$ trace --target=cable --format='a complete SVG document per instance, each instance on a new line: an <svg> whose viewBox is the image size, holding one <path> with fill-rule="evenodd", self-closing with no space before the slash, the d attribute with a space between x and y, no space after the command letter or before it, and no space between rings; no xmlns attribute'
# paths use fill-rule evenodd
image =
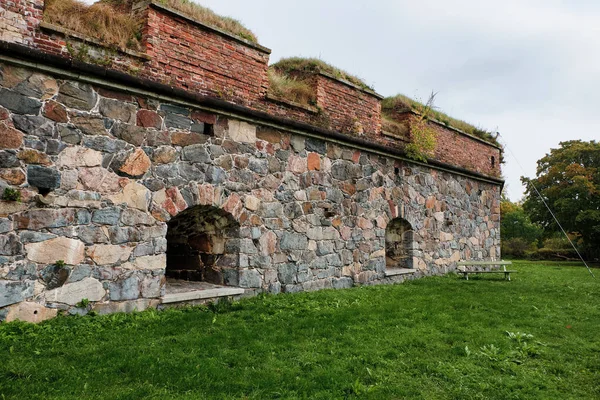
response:
<svg viewBox="0 0 600 400"><path fill-rule="evenodd" d="M534 189L540 199L546 207L565 236L587 269L590 274L595 278L595 276L591 269L586 262L574 244L568 236L566 232L553 212L533 182L529 181L529 183ZM526 175L526 171L510 148L504 143L504 148L507 149L518 165L521 169L524 175ZM497 135L501 136L498 132Z"/></svg>

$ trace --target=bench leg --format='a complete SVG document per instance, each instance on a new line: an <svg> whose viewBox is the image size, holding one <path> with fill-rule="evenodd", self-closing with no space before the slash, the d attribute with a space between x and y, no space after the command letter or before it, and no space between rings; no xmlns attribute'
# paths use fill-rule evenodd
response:
<svg viewBox="0 0 600 400"><path fill-rule="evenodd" d="M510 277L510 272L505 272L505 279L509 281L511 280Z"/></svg>

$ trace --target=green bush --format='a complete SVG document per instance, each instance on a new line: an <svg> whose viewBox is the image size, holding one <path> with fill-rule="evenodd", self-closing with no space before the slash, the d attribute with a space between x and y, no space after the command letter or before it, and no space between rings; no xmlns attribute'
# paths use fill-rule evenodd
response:
<svg viewBox="0 0 600 400"><path fill-rule="evenodd" d="M532 252L536 251L536 247L534 243L527 242L524 238L520 237L513 238L507 239L502 240L501 249L503 255L508 256L512 256L517 258L521 258Z"/></svg>
<svg viewBox="0 0 600 400"><path fill-rule="evenodd" d="M566 237L562 236L563 237L557 237L551 238L544 240L542 248L545 248L557 251L569 251L573 249Z"/></svg>
<svg viewBox="0 0 600 400"><path fill-rule="evenodd" d="M531 260L541 260L554 261L575 260L579 258L576 251L573 249L554 249L543 247L527 254L527 258Z"/></svg>

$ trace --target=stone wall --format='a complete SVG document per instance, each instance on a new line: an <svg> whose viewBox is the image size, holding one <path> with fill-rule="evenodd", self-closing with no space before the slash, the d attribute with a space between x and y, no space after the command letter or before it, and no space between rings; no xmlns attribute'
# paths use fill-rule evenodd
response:
<svg viewBox="0 0 600 400"><path fill-rule="evenodd" d="M54 316L57 309L81 313L80 301L85 298L100 312L148 308L159 304L164 293L168 222L182 212L201 206L211 206L239 224L239 237L225 250L236 257L216 269L227 273L226 284L245 288L248 294L290 292L386 282L385 240L387 224L401 217L413 228L412 263L417 276L447 272L461 259L497 259L500 255L499 213L500 187L496 182L412 163L392 154L379 154L353 143L337 144L315 134L238 115L183 106L177 99L167 102L154 95L139 96L109 88L110 81L95 87L73 80L66 80L3 62L0 66L0 191L6 187L20 191L21 201L0 202L0 316L7 319L35 309L37 315Z"/></svg>

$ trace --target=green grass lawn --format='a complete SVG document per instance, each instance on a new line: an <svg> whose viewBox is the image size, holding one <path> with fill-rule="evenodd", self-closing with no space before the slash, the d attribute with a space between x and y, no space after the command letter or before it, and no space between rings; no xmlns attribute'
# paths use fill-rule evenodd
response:
<svg viewBox="0 0 600 400"><path fill-rule="evenodd" d="M318 399L357 398L388 399L583 399L600 398L600 269L593 279L584 268L566 264L514 262L518 272L510 283L501 279L501 275L491 274L465 281L454 275L424 279L393 286L362 287L346 290L259 297L236 303L200 308L97 317L63 317L37 325L14 323L0 325L0 398L121 399L153 398L228 399L314 398Z"/></svg>

